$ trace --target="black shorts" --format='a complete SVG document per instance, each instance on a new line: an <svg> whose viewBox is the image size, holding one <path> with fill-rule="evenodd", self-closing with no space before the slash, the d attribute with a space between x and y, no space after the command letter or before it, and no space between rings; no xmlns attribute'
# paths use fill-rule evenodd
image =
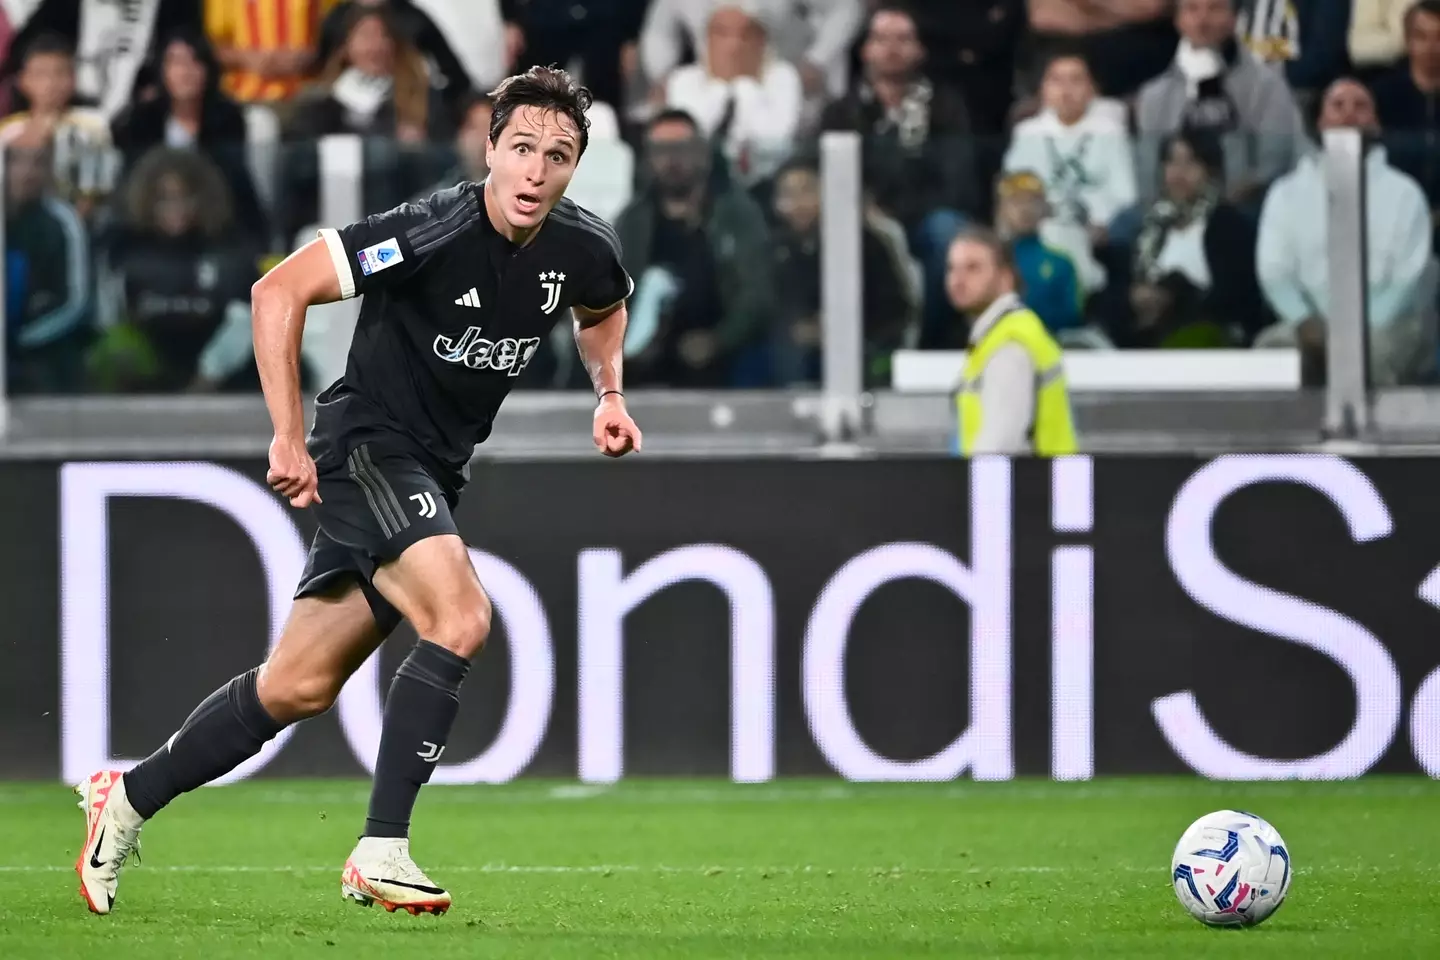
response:
<svg viewBox="0 0 1440 960"><path fill-rule="evenodd" d="M384 636L393 631L403 617L373 586L372 579L378 566L396 559L412 544L433 536L459 533L451 514L456 500L411 456L362 443L338 468L320 470L318 488L321 501L310 508L320 521L295 598L328 593L341 581L358 581Z"/></svg>

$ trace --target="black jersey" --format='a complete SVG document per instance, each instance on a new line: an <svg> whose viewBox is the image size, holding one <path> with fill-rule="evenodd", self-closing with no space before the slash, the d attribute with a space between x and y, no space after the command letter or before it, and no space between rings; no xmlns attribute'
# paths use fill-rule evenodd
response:
<svg viewBox="0 0 1440 960"><path fill-rule="evenodd" d="M493 228L485 208L483 183L463 182L454 187L337 230L320 230L335 264L344 298L365 295L343 377L319 395L309 446L319 468L336 467L362 442L401 448L437 470L437 479L458 492L466 480L474 447L488 436L500 406L543 340L573 305L600 311L628 298L634 286L622 265L619 239L610 225L566 198L559 201L527 246L517 247Z"/></svg>

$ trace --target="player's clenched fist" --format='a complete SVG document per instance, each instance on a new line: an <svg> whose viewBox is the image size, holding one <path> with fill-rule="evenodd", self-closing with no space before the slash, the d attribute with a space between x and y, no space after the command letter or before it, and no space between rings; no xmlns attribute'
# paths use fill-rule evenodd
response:
<svg viewBox="0 0 1440 960"><path fill-rule="evenodd" d="M640 452L642 443L641 431L625 409L623 398L616 394L610 394L602 400L596 410L593 425L593 441L603 454L610 457L620 457L632 452Z"/></svg>
<svg viewBox="0 0 1440 960"><path fill-rule="evenodd" d="M303 441L295 438L276 436L270 444L267 483L277 492L288 499L293 507L304 508L321 501L318 491L318 482L316 466Z"/></svg>

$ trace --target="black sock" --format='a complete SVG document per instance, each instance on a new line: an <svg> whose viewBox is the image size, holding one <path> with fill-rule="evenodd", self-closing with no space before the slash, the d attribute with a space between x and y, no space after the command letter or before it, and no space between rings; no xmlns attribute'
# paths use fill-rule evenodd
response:
<svg viewBox="0 0 1440 960"><path fill-rule="evenodd" d="M125 790L130 803L141 816L148 819L179 795L195 789L227 773L254 755L284 727L268 714L258 698L257 687L258 667L235 678L200 704L168 743L124 775Z"/></svg>
<svg viewBox="0 0 1440 960"><path fill-rule="evenodd" d="M470 666L469 661L440 646L421 639L398 669L385 702L381 739L364 836L406 838L418 791L429 779L444 748L457 713L459 688Z"/></svg>

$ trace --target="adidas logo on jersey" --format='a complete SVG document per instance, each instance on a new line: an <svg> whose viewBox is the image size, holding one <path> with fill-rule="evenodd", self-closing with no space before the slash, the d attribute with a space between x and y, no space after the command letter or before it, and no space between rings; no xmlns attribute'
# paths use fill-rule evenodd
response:
<svg viewBox="0 0 1440 960"><path fill-rule="evenodd" d="M473 287L461 297L455 299L454 304L478 309L481 305L480 300L476 288Z"/></svg>

